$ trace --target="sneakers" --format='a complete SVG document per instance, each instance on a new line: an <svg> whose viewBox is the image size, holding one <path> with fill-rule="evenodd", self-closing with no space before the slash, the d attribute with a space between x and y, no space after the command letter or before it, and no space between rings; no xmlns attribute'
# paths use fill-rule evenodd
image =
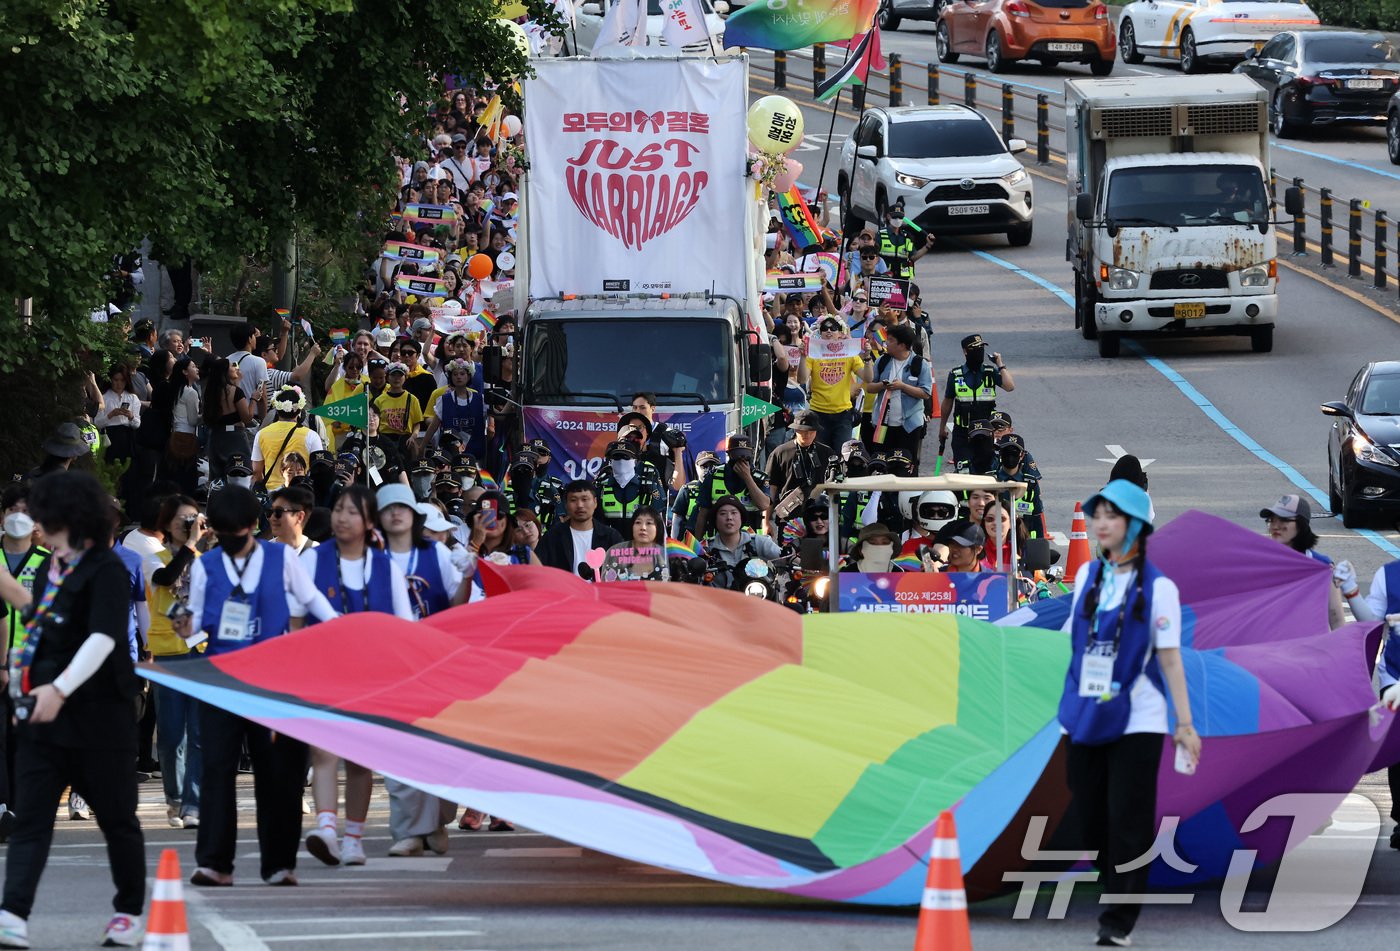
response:
<svg viewBox="0 0 1400 951"><path fill-rule="evenodd" d="M27 949L31 947L27 933L27 921L11 912L0 909L0 948L11 949Z"/></svg>
<svg viewBox="0 0 1400 951"><path fill-rule="evenodd" d="M362 866L366 864L366 857L361 838L352 836L348 836L343 839L340 849L341 864L347 866Z"/></svg>
<svg viewBox="0 0 1400 951"><path fill-rule="evenodd" d="M181 818L182 828L187 829L197 829L199 826L199 813L191 813Z"/></svg>
<svg viewBox="0 0 1400 951"><path fill-rule="evenodd" d="M166 811L168 825L172 828L179 829L184 828L184 823L179 814L180 810L180 805L178 802L173 804L167 804Z"/></svg>
<svg viewBox="0 0 1400 951"><path fill-rule="evenodd" d="M498 818L494 818L490 824L489 831L494 832L504 832L515 831L515 826L507 820Z"/></svg>
<svg viewBox="0 0 1400 951"><path fill-rule="evenodd" d="M270 886L297 886L298 882L294 871L290 869L280 869L264 879L265 883Z"/></svg>
<svg viewBox="0 0 1400 951"><path fill-rule="evenodd" d="M424 837L424 842L427 848L436 854L442 855L447 853L449 845L449 837L447 829L441 826L432 833Z"/></svg>
<svg viewBox="0 0 1400 951"><path fill-rule="evenodd" d="M103 947L137 947L141 945L143 938L141 917L118 913L110 920L104 932Z"/></svg>
<svg viewBox="0 0 1400 951"><path fill-rule="evenodd" d="M389 856L402 857L419 856L423 854L424 849L423 836L412 836L394 842L388 851Z"/></svg>
<svg viewBox="0 0 1400 951"><path fill-rule="evenodd" d="M1115 928L1104 926L1099 929L1096 945L1110 947L1130 947L1132 943L1127 933Z"/></svg>
<svg viewBox="0 0 1400 951"><path fill-rule="evenodd" d="M219 872L206 867L197 867L190 879L191 884L209 887L228 887L234 885L232 874Z"/></svg>
<svg viewBox="0 0 1400 951"><path fill-rule="evenodd" d="M330 827L321 827L308 834L305 841L306 848L309 853L324 864L331 866L340 865L343 858L335 829Z"/></svg>
<svg viewBox="0 0 1400 951"><path fill-rule="evenodd" d="M482 827L484 821L487 817L478 810L467 808L464 812L458 823L458 829L465 831L479 831Z"/></svg>
<svg viewBox="0 0 1400 951"><path fill-rule="evenodd" d="M87 820L91 820L91 812L87 804L84 799L74 792L70 792L69 801L69 821Z"/></svg>

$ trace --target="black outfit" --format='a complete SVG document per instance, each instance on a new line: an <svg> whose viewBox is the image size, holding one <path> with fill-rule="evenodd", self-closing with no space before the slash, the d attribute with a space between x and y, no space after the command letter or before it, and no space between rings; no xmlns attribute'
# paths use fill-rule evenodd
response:
<svg viewBox="0 0 1400 951"><path fill-rule="evenodd" d="M570 524L566 519L561 519L543 535L535 553L543 565L575 573L574 550ZM623 541L622 536L606 524L599 515L594 517L591 548L608 548Z"/></svg>
<svg viewBox="0 0 1400 951"><path fill-rule="evenodd" d="M794 489L801 489L805 500L816 486L824 481L829 463L834 454L830 447L816 440L809 448L800 447L795 439L782 444L769 455L767 466L767 478L775 500L780 502Z"/></svg>
<svg viewBox="0 0 1400 951"><path fill-rule="evenodd" d="M134 703L140 687L127 648L131 577L120 557L108 548L90 548L59 590L42 631L29 673L32 687L51 683L67 667L91 633L103 633L117 643L97 671L71 694L52 723L17 727L15 826L8 843L3 909L27 919L52 842L55 815L64 789L70 785L89 801L107 843L109 862L117 891L112 905L117 913L142 915L146 888L145 842L136 816L137 790L136 776L137 728ZM37 603L45 591L50 555L39 568L34 594Z"/></svg>
<svg viewBox="0 0 1400 951"><path fill-rule="evenodd" d="M1111 742L1099 746L1067 742L1066 774L1086 849L1097 853L1096 863L1105 895L1139 895L1147 892L1150 864L1129 872L1117 872L1118 866L1135 861L1149 852L1155 838L1156 781L1164 739L1161 733L1128 733ZM1107 904L1098 918L1101 926L1126 934L1132 931L1141 910L1140 903Z"/></svg>

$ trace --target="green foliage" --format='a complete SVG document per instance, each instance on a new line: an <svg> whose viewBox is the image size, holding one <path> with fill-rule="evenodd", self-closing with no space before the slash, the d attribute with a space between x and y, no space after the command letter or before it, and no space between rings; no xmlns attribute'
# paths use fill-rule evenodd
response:
<svg viewBox="0 0 1400 951"><path fill-rule="evenodd" d="M1308 0L1308 4L1325 25L1392 31L1400 30L1400 0Z"/></svg>

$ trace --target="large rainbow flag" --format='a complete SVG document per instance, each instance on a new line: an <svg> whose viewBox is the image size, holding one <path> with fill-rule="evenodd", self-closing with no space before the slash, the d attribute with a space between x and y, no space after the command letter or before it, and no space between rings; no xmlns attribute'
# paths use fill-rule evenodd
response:
<svg viewBox="0 0 1400 951"><path fill-rule="evenodd" d="M412 623L379 614L341 618L231 654L140 668L152 680L429 791L586 847L714 880L835 900L877 904L919 904L935 819L944 808L956 810L961 858L972 898L1004 891L1003 872L1022 866L1020 847L1032 815L1058 825L1068 800L1056 710L1069 657L1065 599L1038 602L1006 618L1032 626L994 626L954 615L842 614L803 617L765 601L679 583L589 584L556 569L482 567L488 598ZM1194 871L1154 870L1163 882L1220 877L1236 849L1257 849L1256 864L1275 862L1288 845L1289 822L1239 832L1254 807L1285 791L1324 792L1340 802L1383 751L1393 715L1376 713L1369 666L1378 642L1374 623L1326 630L1330 573L1324 565L1219 519L1192 512L1152 535L1148 553L1181 590L1184 656L1195 724L1205 738L1204 756L1194 777L1173 772L1171 743L1163 737L1158 814L1184 817L1175 844Z"/></svg>
<svg viewBox="0 0 1400 951"><path fill-rule="evenodd" d="M791 50L805 48L813 44L849 40L857 34L869 30L881 0L808 0L799 8L785 4L776 9L765 3L749 3L727 18L724 39L726 47L752 47L776 50Z"/></svg>

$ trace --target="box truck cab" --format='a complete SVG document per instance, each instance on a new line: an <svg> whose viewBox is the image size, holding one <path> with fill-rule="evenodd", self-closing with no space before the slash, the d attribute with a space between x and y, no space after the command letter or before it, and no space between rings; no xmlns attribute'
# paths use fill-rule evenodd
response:
<svg viewBox="0 0 1400 951"><path fill-rule="evenodd" d="M1246 335L1257 353L1270 351L1278 312L1277 240L1269 179L1267 99L1263 89L1245 76L1078 80L1066 82L1069 210L1067 255L1075 271L1075 324L1086 339L1097 339L1101 357L1116 356L1127 335ZM1286 200L1291 212L1299 198L1291 190Z"/></svg>

